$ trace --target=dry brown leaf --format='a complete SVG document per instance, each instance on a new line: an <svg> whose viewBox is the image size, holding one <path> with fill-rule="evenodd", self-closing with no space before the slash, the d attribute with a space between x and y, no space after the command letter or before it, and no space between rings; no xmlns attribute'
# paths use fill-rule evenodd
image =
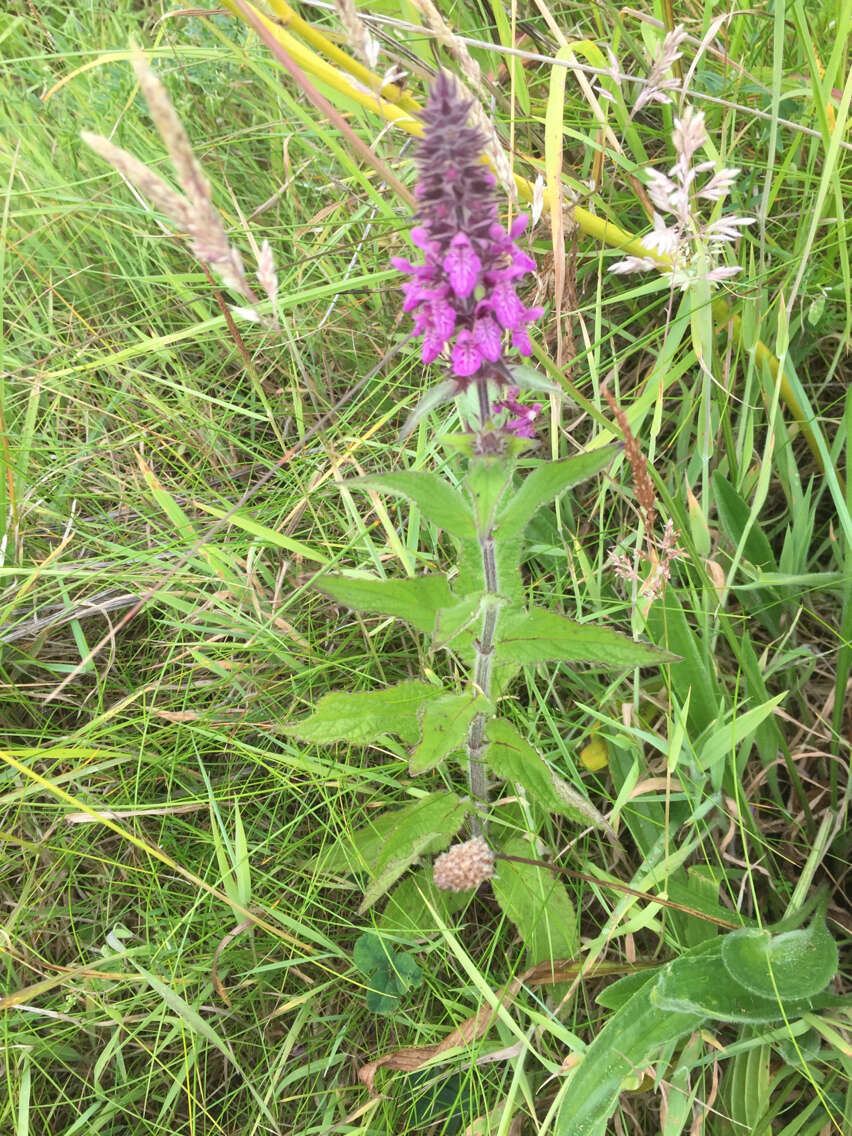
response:
<svg viewBox="0 0 852 1136"><path fill-rule="evenodd" d="M374 1082L376 1074L382 1068L407 1072L415 1072L437 1057L457 1047L464 1046L485 1036L495 1022L498 1010L488 1004L482 1006L469 1018L440 1042L432 1045L404 1047L382 1056L362 1066L358 1074L359 1078L367 1087L371 1095L375 1095ZM523 987L533 987L573 981L582 973L584 963L571 960L556 960L535 965L504 986L498 996L500 1006L509 1006ZM619 974L631 969L618 964L603 963L585 975Z"/></svg>

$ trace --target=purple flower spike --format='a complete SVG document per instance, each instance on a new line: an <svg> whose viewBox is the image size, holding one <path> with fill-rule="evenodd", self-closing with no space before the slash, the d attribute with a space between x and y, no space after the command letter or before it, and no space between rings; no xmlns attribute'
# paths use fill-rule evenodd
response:
<svg viewBox="0 0 852 1136"><path fill-rule="evenodd" d="M534 270L534 261L515 244L526 228L527 216L516 217L507 233L499 222L495 179L481 161L485 140L479 128L468 123L472 102L463 96L449 72L438 72L423 113L424 135L417 154L420 176L416 191L418 224L410 231L413 244L423 252L424 263L415 265L405 257L392 258L392 265L413 278L403 286L404 310L413 312L415 334L423 337L422 362L431 362L448 346L452 371L463 391L472 379L505 382L506 365L503 359L503 330L510 332L515 350L528 355L532 350L525 327L540 317L542 308L525 308L514 289L519 278Z"/></svg>

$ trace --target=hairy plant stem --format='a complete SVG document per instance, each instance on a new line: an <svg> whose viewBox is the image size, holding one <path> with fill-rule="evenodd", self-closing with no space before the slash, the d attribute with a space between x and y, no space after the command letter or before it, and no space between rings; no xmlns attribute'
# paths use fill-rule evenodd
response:
<svg viewBox="0 0 852 1136"><path fill-rule="evenodd" d="M490 416L490 405L488 395L488 386L487 379L484 378L477 381L476 385L479 408L480 425L483 429Z"/></svg>
<svg viewBox="0 0 852 1136"><path fill-rule="evenodd" d="M486 595L481 634L474 644L475 654L473 673L474 688L485 698L490 698L493 655L500 608L496 602L498 594L498 585L493 530L490 526L488 531L479 535ZM487 742L485 733L486 715L481 713L475 716L469 728L466 745L468 761L468 774L470 793L474 801L484 805L488 804L488 784L486 768L482 755ZM474 818L474 828L478 835L484 832L484 824L478 818Z"/></svg>

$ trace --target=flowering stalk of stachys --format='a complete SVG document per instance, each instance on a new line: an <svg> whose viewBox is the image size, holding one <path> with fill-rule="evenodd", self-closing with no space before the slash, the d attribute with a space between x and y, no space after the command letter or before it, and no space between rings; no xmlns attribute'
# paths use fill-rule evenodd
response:
<svg viewBox="0 0 852 1136"><path fill-rule="evenodd" d="M486 138L470 120L472 102L462 96L451 73L441 70L433 84L423 115L425 130L417 155L419 178L415 192L419 224L411 230L411 240L425 255L422 264L400 257L392 258L393 265L413 278L403 285L404 309L413 313L415 334L422 338L421 361L429 365L446 351L455 388L459 394L475 385L479 414L474 453L499 453L503 447L499 436L533 437L532 422L541 405L528 409L517 402L518 389L511 384L505 340L523 357L532 353L526 326L540 317L544 309L525 307L515 289L521 278L535 270L535 261L516 244L527 226L528 216L518 216L507 233L498 220L496 180L481 160ZM474 644L473 688L487 700L491 697L491 666L500 607L491 601L484 606L480 634ZM485 743L485 713L473 717L467 739L469 785L474 801L487 802L487 779L482 754ZM487 594L495 601L500 592L493 531L488 526L478 532ZM495 430L491 419L503 410L507 415ZM491 399L508 385L506 399Z"/></svg>
<svg viewBox="0 0 852 1136"><path fill-rule="evenodd" d="M417 776L461 759L467 773L469 794L465 799L443 788L373 821L365 838L381 851L362 853L371 875L362 907L371 907L421 855L445 849L466 821L473 835L435 862L434 884L448 890L471 890L488 879L510 918L517 918L518 886L529 891L530 919L540 920L542 897L552 897L563 886L535 867L522 883L507 884L494 874L494 836L487 830L489 777L512 783L531 818L536 808L615 834L586 796L561 778L497 706L524 664L592 662L611 669L658 663L664 654L606 628L576 622L528 603L521 571L524 530L539 509L610 464L615 450L603 448L554 462L526 460L522 478L517 468L520 457L535 445L533 424L540 405L525 406L518 398L520 388L553 389L520 359L532 351L527 329L543 312L525 305L517 290L536 265L518 245L527 218L517 218L507 231L499 222L496 182L482 161L484 134L469 120L472 104L447 72L435 79L424 115L424 137L418 151L417 220L410 237L423 259L394 258L393 264L410 278L403 284L404 308L412 314L423 365L444 367L445 377L421 399L420 418L459 395L465 429L444 439L464 465L459 480L452 484L431 472L412 470L358 477L348 484L409 499L426 519L457 542L458 570L399 579L328 574L316 581L319 589L355 610L401 618L431 638L432 651L451 651L455 662L448 682L411 680L375 692L327 694L310 716L286 728L290 736L316 743L344 741L387 748L387 738L395 734L407 747L410 773ZM558 904L570 905L570 899L559 891Z"/></svg>

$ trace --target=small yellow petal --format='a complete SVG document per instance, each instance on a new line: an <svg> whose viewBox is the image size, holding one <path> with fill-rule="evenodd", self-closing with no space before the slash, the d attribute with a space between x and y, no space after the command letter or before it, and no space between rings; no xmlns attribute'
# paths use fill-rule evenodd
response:
<svg viewBox="0 0 852 1136"><path fill-rule="evenodd" d="M591 741L584 747L580 754L580 759L585 768L593 772L599 771L608 765L608 752L606 744L600 737L593 737Z"/></svg>

